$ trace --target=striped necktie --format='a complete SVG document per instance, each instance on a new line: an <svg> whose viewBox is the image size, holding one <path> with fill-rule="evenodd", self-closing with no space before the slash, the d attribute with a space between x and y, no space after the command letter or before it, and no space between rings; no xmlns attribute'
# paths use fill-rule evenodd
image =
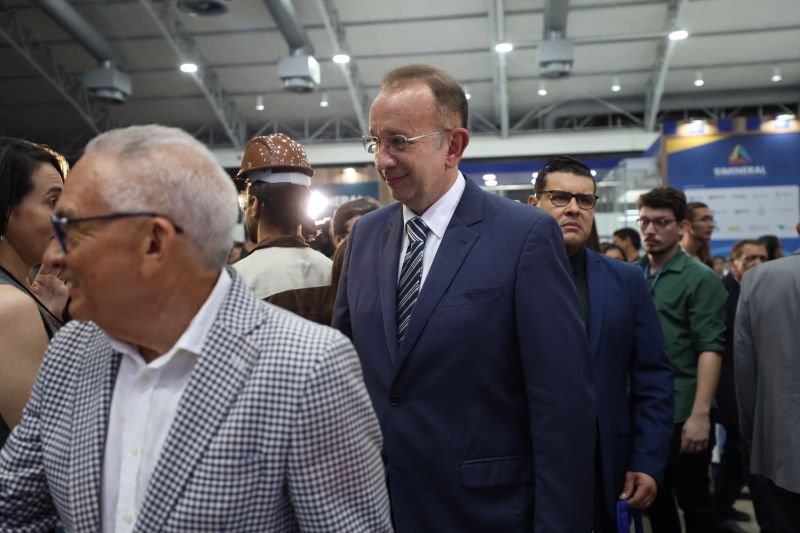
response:
<svg viewBox="0 0 800 533"><path fill-rule="evenodd" d="M413 308L417 300L421 283L423 252L427 235L428 227L421 218L416 217L406 222L406 230L408 238L408 245L402 265L397 295L397 326L398 346L402 344L410 319Z"/></svg>

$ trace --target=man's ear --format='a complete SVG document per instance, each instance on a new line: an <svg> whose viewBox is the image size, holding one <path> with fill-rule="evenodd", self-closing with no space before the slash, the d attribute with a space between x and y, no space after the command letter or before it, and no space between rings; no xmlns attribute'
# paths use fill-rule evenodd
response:
<svg viewBox="0 0 800 533"><path fill-rule="evenodd" d="M457 168L470 139L469 131L465 128L454 128L450 134L449 133L450 140L447 146L446 168Z"/></svg>
<svg viewBox="0 0 800 533"><path fill-rule="evenodd" d="M679 223L679 232L680 236L683 236L689 229L691 225L691 222L687 219L685 219Z"/></svg>
<svg viewBox="0 0 800 533"><path fill-rule="evenodd" d="M177 239L181 238L173 224L163 217L154 217L146 223L142 244L143 251L142 274L146 277L158 271L168 260L173 250L177 243Z"/></svg>
<svg viewBox="0 0 800 533"><path fill-rule="evenodd" d="M531 206L536 207L538 203L538 200L534 194L530 194L528 198L528 204Z"/></svg>

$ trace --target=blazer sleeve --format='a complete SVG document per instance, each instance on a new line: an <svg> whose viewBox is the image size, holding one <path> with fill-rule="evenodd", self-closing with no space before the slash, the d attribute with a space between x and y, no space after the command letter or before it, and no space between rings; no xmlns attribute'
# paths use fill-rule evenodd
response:
<svg viewBox="0 0 800 533"><path fill-rule="evenodd" d="M516 324L528 403L535 475L534 484L534 528L537 533L589 532L593 512L594 462L596 442L596 410L590 351L575 286L572 280L560 228L551 216L539 216L533 223L528 233L518 264L516 282Z"/></svg>
<svg viewBox="0 0 800 533"><path fill-rule="evenodd" d="M42 381L45 372L41 371L34 385L30 399L25 409L20 423L11 434L0 452L0 532L46 532L54 529L57 519L57 513L51 498L44 467L40 419L40 406L43 388Z"/></svg>
<svg viewBox="0 0 800 533"><path fill-rule="evenodd" d="M350 342L337 332L329 329L329 336L324 349L306 382L302 401L292 431L288 476L290 497L302 532L326 532L339 531L377 533L392 531L388 497L381 458L382 438L377 419L363 381L359 360Z"/></svg>
<svg viewBox="0 0 800 533"><path fill-rule="evenodd" d="M356 221L353 226L345 244L346 248L345 255L334 305L332 320L332 326L340 331L352 340L352 330L350 321L350 317L348 295L348 281L349 275L350 257L352 249L352 243L355 238L355 232L358 225Z"/></svg>
<svg viewBox="0 0 800 533"><path fill-rule="evenodd" d="M630 391L632 410L633 434L630 460L628 467L629 471L647 473L661 484L667 463L673 429L673 371L664 349L662 334L657 312L643 279L637 273L631 277L633 307L635 311L634 346L630 369Z"/></svg>
<svg viewBox="0 0 800 533"><path fill-rule="evenodd" d="M750 301L751 287L757 272L752 272L742 280L741 290L734 328L734 364L735 388L739 413L740 430L744 449L744 457L749 457L750 453L753 433L753 422L755 410L758 369L752 331Z"/></svg>

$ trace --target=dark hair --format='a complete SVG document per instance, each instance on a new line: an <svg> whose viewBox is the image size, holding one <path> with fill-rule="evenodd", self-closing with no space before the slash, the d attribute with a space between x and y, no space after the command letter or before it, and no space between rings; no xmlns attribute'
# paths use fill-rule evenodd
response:
<svg viewBox="0 0 800 533"><path fill-rule="evenodd" d="M780 240L774 235L764 235L758 238L759 243L765 246L767 250L768 259L771 260L778 258L777 253L778 248L782 247Z"/></svg>
<svg viewBox="0 0 800 533"><path fill-rule="evenodd" d="M613 237L617 237L623 240L629 240L634 248L639 251L641 247L641 238L639 232L632 228L625 227L617 230L613 233Z"/></svg>
<svg viewBox="0 0 800 533"><path fill-rule="evenodd" d="M326 304L326 311L327 323L331 323L336 296L343 268L345 255L348 242L347 237L334 252L332 258L332 268L331 283Z"/></svg>
<svg viewBox="0 0 800 533"><path fill-rule="evenodd" d="M285 234L296 234L298 228L303 222L305 218L305 210L310 190L304 186L292 183L269 183L258 181L251 184L250 192L257 200L262 208L261 216L267 226L275 227Z"/></svg>
<svg viewBox="0 0 800 533"><path fill-rule="evenodd" d="M546 188L546 179L549 174L555 172L563 172L585 177L592 181L596 193L596 183L590 168L578 160L572 157L562 155L549 160L544 164L543 168L539 171L534 184L534 195L538 198Z"/></svg>
<svg viewBox="0 0 800 533"><path fill-rule="evenodd" d="M648 207L657 209L662 208L669 209L672 211L677 223L679 224L686 219L686 212L687 206L685 194L680 190L670 187L655 188L639 197L637 204L637 208Z"/></svg>
<svg viewBox="0 0 800 533"><path fill-rule="evenodd" d="M624 251L620 246L613 243L603 243L601 246L601 252L605 255L607 251L611 250L615 250L619 252L622 256L624 260L627 260L627 256Z"/></svg>
<svg viewBox="0 0 800 533"><path fill-rule="evenodd" d="M62 157L48 147L17 138L0 137L0 235L5 235L11 212L33 188L32 176L41 164L51 164L64 179L66 171L65 169L66 163Z"/></svg>
<svg viewBox="0 0 800 533"><path fill-rule="evenodd" d="M743 252L743 248L748 245L759 246L766 248L768 253L769 251L765 244L759 240L753 239L744 239L736 242L732 247L729 255L729 259L733 260L738 258Z"/></svg>
<svg viewBox="0 0 800 533"><path fill-rule="evenodd" d="M687 219L691 221L694 220L696 210L705 208L708 209L709 207L708 205L702 202L688 202L686 208L686 215Z"/></svg>
<svg viewBox="0 0 800 533"><path fill-rule="evenodd" d="M339 237L344 237L348 234L346 224L348 220L356 216L362 216L372 211L377 210L380 206L377 200L371 197L363 197L357 199L342 203L335 211L332 218L331 225L333 235Z"/></svg>
<svg viewBox="0 0 800 533"><path fill-rule="evenodd" d="M443 127L451 128L458 127L467 127L468 119L468 103L464 92L460 84L447 73L430 65L413 64L392 70L384 76L381 86L381 90L399 88L414 82L422 82L430 88L437 104L437 111ZM455 119L458 123L452 123Z"/></svg>

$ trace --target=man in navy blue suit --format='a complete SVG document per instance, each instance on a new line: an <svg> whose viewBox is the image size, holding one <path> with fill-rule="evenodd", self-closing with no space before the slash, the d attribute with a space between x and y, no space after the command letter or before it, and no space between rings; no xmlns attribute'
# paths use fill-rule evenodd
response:
<svg viewBox="0 0 800 533"><path fill-rule="evenodd" d="M332 323L353 340L384 436L383 454L395 526L398 533L488 531L589 532L592 520L596 412L589 348L558 225L546 214L485 192L457 169L469 140L466 97L456 80L430 66L411 65L388 73L370 110L370 133L362 139L397 203L363 216L351 230Z"/></svg>
<svg viewBox="0 0 800 533"><path fill-rule="evenodd" d="M596 465L595 514L595 532L616 532L615 505L618 498L629 498L629 507L645 509L653 502L667 462L673 427L673 398L672 369L664 351L658 316L640 271L634 266L613 260L587 248L593 223L596 200L596 184L589 168L573 158L562 156L548 161L538 175L529 203L551 214L560 225L582 308L592 352L597 403L598 449Z"/></svg>

